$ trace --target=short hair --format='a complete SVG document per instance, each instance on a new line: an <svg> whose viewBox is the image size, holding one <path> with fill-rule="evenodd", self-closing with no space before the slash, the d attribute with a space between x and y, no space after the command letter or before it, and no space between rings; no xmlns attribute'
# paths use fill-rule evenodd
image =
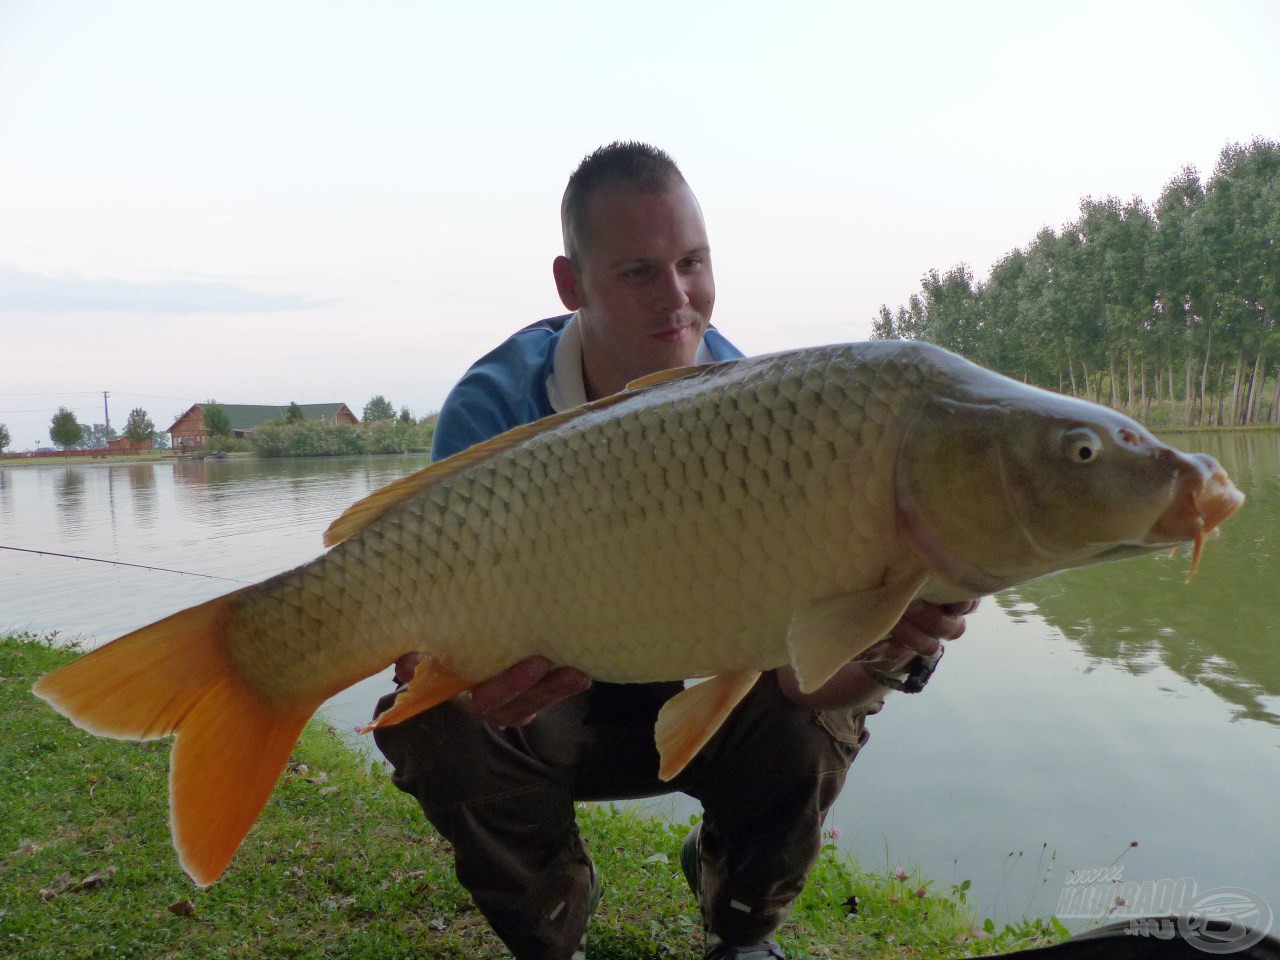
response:
<svg viewBox="0 0 1280 960"><path fill-rule="evenodd" d="M617 141L598 148L584 158L569 179L561 202L561 217L565 256L574 261L580 253L587 222L587 209L591 198L605 189L622 186L640 192L658 192L686 181L675 162L665 151L651 145L634 141Z"/></svg>

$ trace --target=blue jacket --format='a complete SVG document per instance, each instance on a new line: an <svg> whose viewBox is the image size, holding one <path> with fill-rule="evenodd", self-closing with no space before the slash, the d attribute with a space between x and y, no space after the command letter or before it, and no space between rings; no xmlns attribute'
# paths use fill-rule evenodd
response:
<svg viewBox="0 0 1280 960"><path fill-rule="evenodd" d="M433 437L431 456L434 462L515 427L554 413L545 386L552 372L556 346L572 313L539 321L520 330L472 365L448 395L439 413ZM744 355L714 328L708 328L703 341L716 361L740 358Z"/></svg>

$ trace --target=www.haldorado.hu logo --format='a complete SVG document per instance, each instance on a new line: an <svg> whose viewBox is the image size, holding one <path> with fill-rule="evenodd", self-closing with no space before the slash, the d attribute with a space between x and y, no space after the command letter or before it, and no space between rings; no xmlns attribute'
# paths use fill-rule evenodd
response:
<svg viewBox="0 0 1280 960"><path fill-rule="evenodd" d="M1168 939L1180 934L1192 946L1209 954L1229 954L1250 948L1267 936L1273 921L1272 908L1259 894L1243 888L1222 887L1199 891L1191 878L1132 881L1122 881L1123 866L1070 871L1054 914L1061 919L1129 920L1128 934Z"/></svg>

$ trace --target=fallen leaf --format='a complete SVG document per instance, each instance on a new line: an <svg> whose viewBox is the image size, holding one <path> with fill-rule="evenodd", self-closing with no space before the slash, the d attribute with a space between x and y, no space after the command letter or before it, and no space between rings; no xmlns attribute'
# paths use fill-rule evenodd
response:
<svg viewBox="0 0 1280 960"><path fill-rule="evenodd" d="M340 788L337 786L322 787L318 792L320 796L330 796L339 792Z"/></svg>
<svg viewBox="0 0 1280 960"><path fill-rule="evenodd" d="M44 900L48 901L53 899L73 886L74 882L69 874L64 874L58 877L45 887L40 890L40 894Z"/></svg>
<svg viewBox="0 0 1280 960"><path fill-rule="evenodd" d="M440 932L444 931L446 927L446 923L443 917L438 917L427 923L428 928L436 932Z"/></svg>
<svg viewBox="0 0 1280 960"><path fill-rule="evenodd" d="M315 776L306 778L307 782L318 785L322 784L328 780L329 776L328 772L320 771Z"/></svg>
<svg viewBox="0 0 1280 960"><path fill-rule="evenodd" d="M75 886L76 890L94 889L100 886L108 879L114 876L119 871L113 866L109 866L103 869L95 871L80 881Z"/></svg>
<svg viewBox="0 0 1280 960"><path fill-rule="evenodd" d="M195 905L193 901L189 900L182 900L169 905L168 911L177 915L188 916L194 914L195 910Z"/></svg>

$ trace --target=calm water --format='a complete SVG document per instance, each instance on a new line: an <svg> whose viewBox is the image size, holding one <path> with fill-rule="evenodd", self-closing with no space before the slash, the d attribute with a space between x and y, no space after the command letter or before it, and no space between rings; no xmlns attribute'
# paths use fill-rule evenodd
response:
<svg viewBox="0 0 1280 960"><path fill-rule="evenodd" d="M1274 814L1280 774L1280 439L1273 435L1225 434L1173 438L1183 448L1206 450L1221 459L1251 500L1207 551L1196 581L1185 585L1186 557L1154 557L1063 575L986 600L923 696L896 696L871 724L872 736L831 819L846 846L869 868L919 867L942 890L969 878L979 913L1001 920L1053 913L1069 870L1108 866L1120 856L1124 880L1194 879L1200 890L1224 886L1249 887L1280 911L1280 831ZM0 543L255 581L316 556L324 527L353 500L424 463L421 457L297 461L211 461L119 466L93 465L0 467ZM96 643L232 588L226 581L0 550L0 628L52 631ZM389 671L344 693L327 708L336 725L347 730L368 717L375 698L389 687ZM690 800L658 800L652 808L682 819L697 810Z"/></svg>

